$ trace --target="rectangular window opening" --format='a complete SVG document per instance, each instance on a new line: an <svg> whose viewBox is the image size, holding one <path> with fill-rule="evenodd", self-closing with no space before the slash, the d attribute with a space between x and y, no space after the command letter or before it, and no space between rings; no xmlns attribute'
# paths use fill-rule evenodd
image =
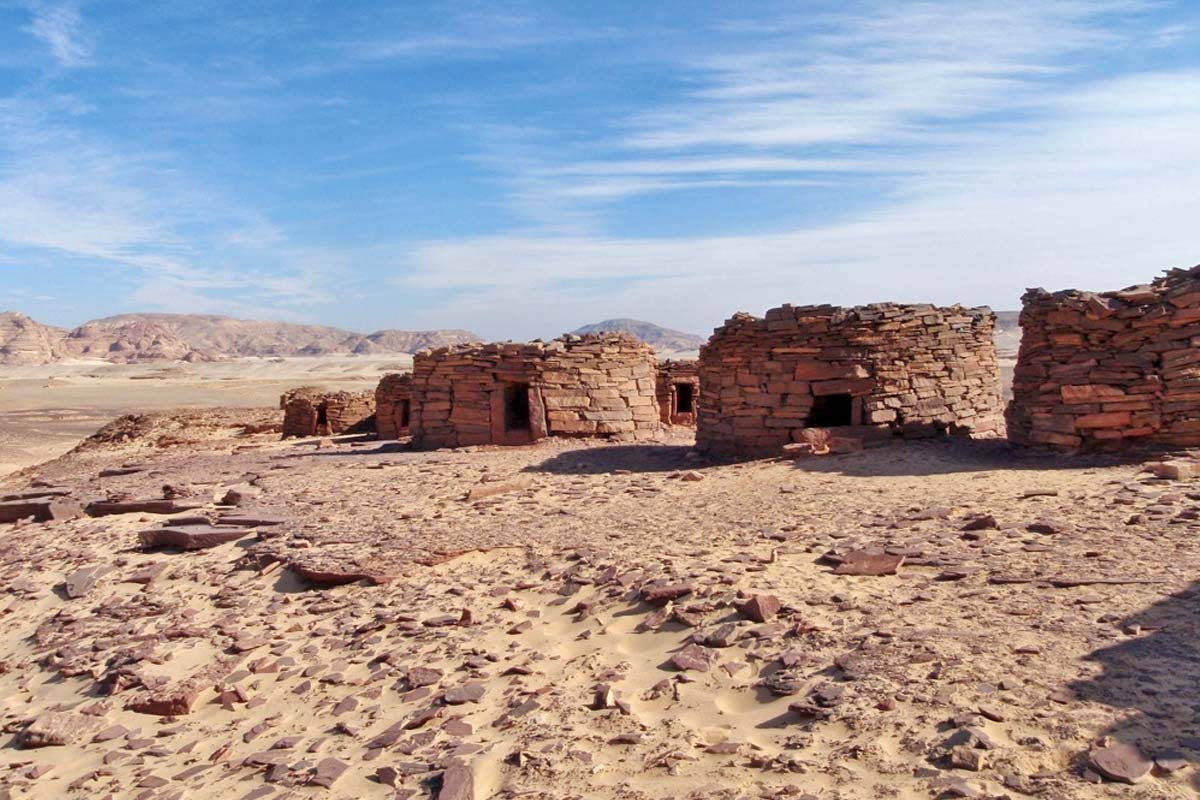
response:
<svg viewBox="0 0 1200 800"><path fill-rule="evenodd" d="M806 422L806 427L831 427L848 426L853 423L853 397L849 394L833 394L814 397L812 409Z"/></svg>
<svg viewBox="0 0 1200 800"><path fill-rule="evenodd" d="M676 401L676 414L689 414L694 412L694 386L690 383L675 383Z"/></svg>
<svg viewBox="0 0 1200 800"><path fill-rule="evenodd" d="M530 421L529 384L521 383L506 384L504 388L505 431L530 431Z"/></svg>

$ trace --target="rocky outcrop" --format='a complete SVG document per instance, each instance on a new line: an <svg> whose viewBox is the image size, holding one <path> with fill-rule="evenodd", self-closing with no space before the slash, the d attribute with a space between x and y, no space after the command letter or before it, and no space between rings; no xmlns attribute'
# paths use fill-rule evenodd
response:
<svg viewBox="0 0 1200 800"><path fill-rule="evenodd" d="M414 353L425 350L483 341L478 335L466 330L441 330L409 331L388 329L375 332L366 336L354 347L353 352L361 354L374 353Z"/></svg>
<svg viewBox="0 0 1200 800"><path fill-rule="evenodd" d="M213 356L209 353L197 350L168 327L153 321L134 317L117 317L88 323L69 332L67 343L72 354L83 358L97 358L120 363L185 360L194 361L212 360Z"/></svg>
<svg viewBox="0 0 1200 800"><path fill-rule="evenodd" d="M67 335L66 330L42 324L19 312L7 311L0 314L0 364L9 365L24 365L49 363L66 357L68 350L65 342Z"/></svg>

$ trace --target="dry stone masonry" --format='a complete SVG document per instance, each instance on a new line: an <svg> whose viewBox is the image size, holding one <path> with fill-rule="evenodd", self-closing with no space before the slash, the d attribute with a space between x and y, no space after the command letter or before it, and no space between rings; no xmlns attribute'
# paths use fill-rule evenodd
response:
<svg viewBox="0 0 1200 800"><path fill-rule="evenodd" d="M287 391L281 396L280 405L284 412L283 438L354 433L373 429L375 397L373 392L324 391L315 387L301 387Z"/></svg>
<svg viewBox="0 0 1200 800"><path fill-rule="evenodd" d="M723 324L700 352L699 367L701 387L697 437L698 447L717 456L750 457L775 454L788 443L807 441L806 430L834 428L873 434L927 435L945 432L975 436L994 436L1002 430L1000 382L993 340L995 316L991 309L954 306L875 304L851 308L785 305L767 312L765 320L740 312Z"/></svg>
<svg viewBox="0 0 1200 800"><path fill-rule="evenodd" d="M657 398L661 414L661 421L668 425L695 426L697 405L700 391L698 362L694 360L667 360L658 365Z"/></svg>
<svg viewBox="0 0 1200 800"><path fill-rule="evenodd" d="M625 441L649 438L661 429L655 392L657 365L653 348L625 333L561 337L548 343L496 343L447 347L415 354L412 387L411 431L415 448L432 448L490 444L523 444L548 436L596 436Z"/></svg>
<svg viewBox="0 0 1200 800"><path fill-rule="evenodd" d="M397 439L409 434L411 411L411 395L412 373L391 373L383 376L375 391L376 427L379 439Z"/></svg>
<svg viewBox="0 0 1200 800"><path fill-rule="evenodd" d="M1013 399L1007 411L1008 436L1015 443L1078 450L1114 449L1133 445L1200 446L1200 268L1172 270L1150 284L1102 293L1068 290L1051 293L1039 288L1026 291L1021 314L1022 338L1013 384Z"/></svg>

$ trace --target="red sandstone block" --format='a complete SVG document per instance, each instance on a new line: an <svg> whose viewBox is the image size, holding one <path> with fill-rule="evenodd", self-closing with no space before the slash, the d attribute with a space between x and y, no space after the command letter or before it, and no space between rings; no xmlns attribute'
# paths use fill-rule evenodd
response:
<svg viewBox="0 0 1200 800"><path fill-rule="evenodd" d="M1100 413L1085 414L1075 418L1075 425L1077 429L1091 429L1125 427L1131 424L1131 412L1102 412Z"/></svg>
<svg viewBox="0 0 1200 800"><path fill-rule="evenodd" d="M1082 443L1082 437L1075 435L1069 435L1046 431L1032 430L1028 436L1028 441L1037 444L1045 444L1072 448L1079 447Z"/></svg>
<svg viewBox="0 0 1200 800"><path fill-rule="evenodd" d="M1063 402L1069 405L1102 402L1126 398L1126 393L1117 387L1098 384L1088 384L1084 385L1064 385L1059 388Z"/></svg>

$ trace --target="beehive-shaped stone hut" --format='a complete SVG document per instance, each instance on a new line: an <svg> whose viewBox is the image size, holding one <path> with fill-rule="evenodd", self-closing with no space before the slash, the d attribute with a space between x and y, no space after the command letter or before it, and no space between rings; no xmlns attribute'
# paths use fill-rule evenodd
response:
<svg viewBox="0 0 1200 800"><path fill-rule="evenodd" d="M668 425L695 426L697 406L700 392L699 369L697 360L669 360L659 363L657 377L657 396L662 422Z"/></svg>
<svg viewBox="0 0 1200 800"><path fill-rule="evenodd" d="M803 431L810 428L858 428L859 432L923 435L944 432L982 436L995 434L1002 428L1000 383L993 339L995 316L991 309L918 305L878 304L849 308L786 305L767 312L764 320L741 312L727 321L701 350L699 364L701 386L697 438L698 447L718 456L753 457L778 453L783 445L804 440Z"/></svg>
<svg viewBox="0 0 1200 800"><path fill-rule="evenodd" d="M568 336L546 343L500 343L453 346L415 354L412 388L411 430L414 447L432 448L487 444L524 444L548 436L598 436L621 440L644 439L660 431L659 412L655 396L656 358L652 347L624 333L581 336Z"/></svg>
<svg viewBox="0 0 1200 800"><path fill-rule="evenodd" d="M1069 290L1052 293L1037 288L1025 292L1020 320L1022 336L1007 419L1009 437L1013 442L1075 450L1114 449L1133 445L1200 446L1200 268L1171 270L1152 283L1104 293Z"/></svg>
<svg viewBox="0 0 1200 800"><path fill-rule="evenodd" d="M397 439L409 434L411 414L411 395L412 373L390 373L383 376L375 391L376 427L379 439Z"/></svg>
<svg viewBox="0 0 1200 800"><path fill-rule="evenodd" d="M283 438L362 432L372 430L374 425L374 392L325 391L315 387L302 387L288 391L281 396L280 405L284 412Z"/></svg>

